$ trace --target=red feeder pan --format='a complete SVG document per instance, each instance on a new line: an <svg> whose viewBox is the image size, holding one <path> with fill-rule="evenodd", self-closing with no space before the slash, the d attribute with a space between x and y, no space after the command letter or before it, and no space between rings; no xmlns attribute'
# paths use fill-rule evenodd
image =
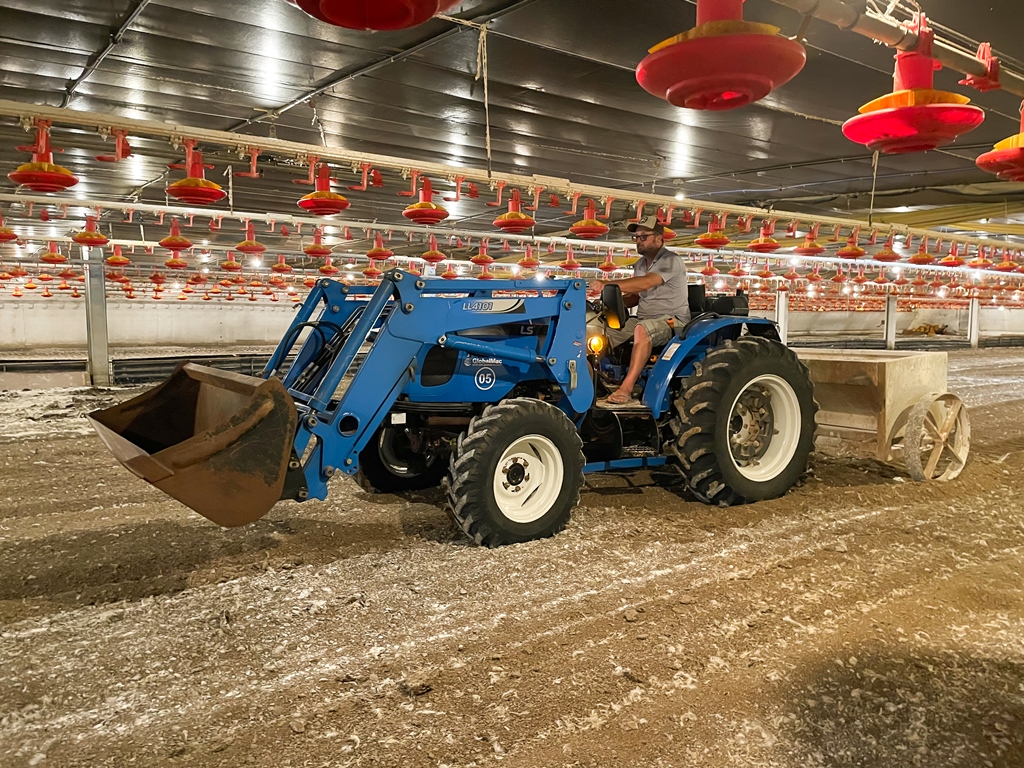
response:
<svg viewBox="0 0 1024 768"><path fill-rule="evenodd" d="M60 192L77 184L79 179L67 169L53 163L53 150L50 143L50 121L36 119L36 141L34 145L17 148L21 151L31 152L33 156L32 162L21 165L15 171L8 174L9 178L17 184L36 192L47 193Z"/></svg>
<svg viewBox="0 0 1024 768"><path fill-rule="evenodd" d="M107 265L112 267L121 268L131 264L130 260L122 254L121 246L115 244L114 249L114 253L105 260Z"/></svg>
<svg viewBox="0 0 1024 768"><path fill-rule="evenodd" d="M469 260L473 263L478 266L482 267L485 272L490 265L494 263L494 258L489 256L487 252L487 245L485 242L480 245L478 254L475 255ZM493 277L490 274L489 277Z"/></svg>
<svg viewBox="0 0 1024 768"><path fill-rule="evenodd" d="M423 181L420 193L419 202L409 205L403 212L403 216L417 224L428 225L435 225L449 216L448 211L441 206L432 202L434 192L429 178L422 177Z"/></svg>
<svg viewBox="0 0 1024 768"><path fill-rule="evenodd" d="M981 155L977 160L977 166L982 170L995 175L1001 180L1015 182L1024 182L1024 105L1022 105L1022 112L1021 133L1007 139L995 145L994 150Z"/></svg>
<svg viewBox="0 0 1024 768"><path fill-rule="evenodd" d="M984 110L969 105L969 99L958 94L934 90L934 72L942 66L932 57L933 37L924 14L920 14L915 24L920 42L914 51L897 52L894 92L861 107L860 115L849 120L843 126L844 136L872 150L890 154L921 152L950 144L958 137L978 127L984 120Z"/></svg>
<svg viewBox="0 0 1024 768"><path fill-rule="evenodd" d="M521 212L521 198L519 189L514 189L509 200L509 211L498 216L493 222L494 226L509 234L521 234L536 225L535 219Z"/></svg>
<svg viewBox="0 0 1024 768"><path fill-rule="evenodd" d="M328 23L350 29L372 31L399 30L422 24L435 15L446 11L458 4L461 0L287 0L315 18Z"/></svg>
<svg viewBox="0 0 1024 768"><path fill-rule="evenodd" d="M326 257L324 265L320 266L318 271L325 276L331 276L337 274L340 270L332 264L332 257Z"/></svg>
<svg viewBox="0 0 1024 768"><path fill-rule="evenodd" d="M192 242L187 238L181 235L179 223L176 218L172 218L170 230L170 234L164 238L159 242L160 246L169 250L174 254L178 252L192 247ZM177 258L176 254L173 258Z"/></svg>
<svg viewBox="0 0 1024 768"><path fill-rule="evenodd" d="M608 233L609 227L597 219L596 204L594 200L589 200L585 209L584 218L573 225L568 229L572 234L582 239L596 239L602 237Z"/></svg>
<svg viewBox="0 0 1024 768"><path fill-rule="evenodd" d="M4 225L4 221L2 215L0 215L0 244L5 244L19 239L17 233Z"/></svg>
<svg viewBox="0 0 1024 768"><path fill-rule="evenodd" d="M645 90L679 107L718 111L742 107L761 99L796 76L806 64L806 52L800 43L778 35L779 27L742 21L742 0L697 0L697 27L654 46L636 69L637 80Z"/></svg>
<svg viewBox="0 0 1024 768"><path fill-rule="evenodd" d="M438 250L436 237L433 235L430 236L430 246L429 250L423 253L421 257L426 263L434 267L439 263L447 259L447 255Z"/></svg>
<svg viewBox="0 0 1024 768"><path fill-rule="evenodd" d="M721 227L717 215L713 215L707 232L696 238L694 242L701 247L712 249L721 248L730 243L730 239L722 232L720 231Z"/></svg>
<svg viewBox="0 0 1024 768"><path fill-rule="evenodd" d="M229 272L240 272L243 268L242 264L235 260L235 256L233 251L229 251L228 258L227 260L220 263L221 270L222 269Z"/></svg>
<svg viewBox="0 0 1024 768"><path fill-rule="evenodd" d="M575 271L581 269L583 265L576 260L574 253L570 246L567 251L567 256L566 260L559 264L560 268L567 271Z"/></svg>
<svg viewBox="0 0 1024 768"><path fill-rule="evenodd" d="M297 203L300 208L314 215L321 216L329 216L338 214L350 207L349 201L343 196L331 191L330 167L320 163L315 181L315 191L304 196Z"/></svg>
<svg viewBox="0 0 1024 768"><path fill-rule="evenodd" d="M540 261L535 257L531 245L526 245L526 254L517 262L519 267L525 270L534 269L540 266Z"/></svg>
<svg viewBox="0 0 1024 768"><path fill-rule="evenodd" d="M367 251L366 256L371 262L378 261L383 261L394 257L394 252L384 247L382 235L378 232L375 237L374 247Z"/></svg>
<svg viewBox="0 0 1024 768"><path fill-rule="evenodd" d="M254 226L251 221L246 223L246 239L240 242L236 245L236 249L247 255L257 256L266 251L266 246L255 240L255 233Z"/></svg>
<svg viewBox="0 0 1024 768"><path fill-rule="evenodd" d="M780 243L774 238L767 236L762 236L751 242L747 247L748 250L758 253L771 253L782 247Z"/></svg>
<svg viewBox="0 0 1024 768"><path fill-rule="evenodd" d="M271 266L271 270L279 274L285 274L290 273L293 271L291 266L286 263L286 259L284 255L280 253L277 263ZM271 278L271 281L279 285L284 283L280 278Z"/></svg>
<svg viewBox="0 0 1024 768"><path fill-rule="evenodd" d="M77 244L87 247L101 247L105 245L109 242L108 238L98 231L95 217L89 216L86 220L86 229L73 234L71 240Z"/></svg>
<svg viewBox="0 0 1024 768"><path fill-rule="evenodd" d="M304 254L313 258L330 256L332 249L324 245L322 241L323 234L321 227L314 227L314 242L303 249Z"/></svg>
<svg viewBox="0 0 1024 768"><path fill-rule="evenodd" d="M189 263L185 260L180 258L178 251L172 252L172 257L164 262L165 267L172 270L184 270L189 268Z"/></svg>
<svg viewBox="0 0 1024 768"><path fill-rule="evenodd" d="M168 185L165 190L168 196L188 205L208 205L219 201L226 197L227 193L216 183L205 179L205 169L214 167L210 165L204 165L202 153L194 149L196 142L192 139L188 139L183 142L186 150L186 158L184 166L177 164L170 165L171 169L185 167L187 174L186 178Z"/></svg>
<svg viewBox="0 0 1024 768"><path fill-rule="evenodd" d="M67 262L67 257L60 253L56 243L51 241L47 252L40 256L40 261L47 264L61 264Z"/></svg>

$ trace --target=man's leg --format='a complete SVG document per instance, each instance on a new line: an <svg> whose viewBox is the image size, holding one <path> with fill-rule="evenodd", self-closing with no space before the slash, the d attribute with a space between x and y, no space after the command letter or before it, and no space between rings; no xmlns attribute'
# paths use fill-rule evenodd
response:
<svg viewBox="0 0 1024 768"><path fill-rule="evenodd" d="M607 398L612 404L623 404L632 399L632 392L652 352L653 346L650 336L642 324L637 324L634 331L634 342L629 367L625 377L618 389Z"/></svg>

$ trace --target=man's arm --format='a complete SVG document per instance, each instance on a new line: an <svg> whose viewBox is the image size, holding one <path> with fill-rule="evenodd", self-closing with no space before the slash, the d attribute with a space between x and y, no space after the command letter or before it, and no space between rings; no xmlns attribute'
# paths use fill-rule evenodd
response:
<svg viewBox="0 0 1024 768"><path fill-rule="evenodd" d="M662 276L656 273L650 273L637 277L633 277L612 281L596 280L590 281L588 288L590 293L599 293L605 285L614 283L619 286L624 295L638 295L643 292L660 285L665 282Z"/></svg>

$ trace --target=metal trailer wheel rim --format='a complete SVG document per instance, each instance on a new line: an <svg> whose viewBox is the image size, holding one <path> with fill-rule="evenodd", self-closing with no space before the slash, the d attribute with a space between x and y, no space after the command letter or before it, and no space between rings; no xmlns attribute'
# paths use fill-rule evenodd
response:
<svg viewBox="0 0 1024 768"><path fill-rule="evenodd" d="M507 447L497 462L492 486L495 501L502 514L511 521L521 524L531 523L543 517L553 506L561 491L564 477L564 468L561 454L551 440L541 435L534 434L521 437Z"/></svg>
<svg viewBox="0 0 1024 768"><path fill-rule="evenodd" d="M967 411L961 399L952 393L934 393L924 397L913 407L908 418L903 442L904 458L908 471L916 481L950 481L960 475L966 464L970 446L970 424Z"/></svg>
<svg viewBox="0 0 1024 768"><path fill-rule="evenodd" d="M747 479L756 482L766 482L772 480L785 470L796 454L800 439L802 414L798 396L790 383L777 375L767 374L749 381L733 402L728 412L727 431L730 459L738 472ZM768 414L753 413L750 405L764 402L763 392L768 394ZM772 431L765 444L765 431ZM752 456L742 455L754 451Z"/></svg>

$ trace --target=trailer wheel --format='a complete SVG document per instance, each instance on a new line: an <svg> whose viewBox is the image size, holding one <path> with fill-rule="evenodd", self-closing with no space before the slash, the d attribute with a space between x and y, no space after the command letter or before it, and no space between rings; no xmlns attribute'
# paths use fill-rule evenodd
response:
<svg viewBox="0 0 1024 768"><path fill-rule="evenodd" d="M577 505L583 482L582 442L573 424L561 410L543 401L529 398L515 398L488 406L460 438L449 465L449 500L454 517L462 528L477 544L493 547L553 536L567 524L572 509Z"/></svg>
<svg viewBox="0 0 1024 768"><path fill-rule="evenodd" d="M354 477L361 487L368 492L395 493L424 490L440 486L447 469L445 457L435 452L414 450L409 437L404 429L383 425L374 434L371 440L359 454L359 470Z"/></svg>
<svg viewBox="0 0 1024 768"><path fill-rule="evenodd" d="M674 449L689 488L702 501L722 507L780 497L797 482L806 469L813 442L817 407L808 371L793 352L780 343L765 338L745 337L714 348L696 366L694 373L685 380L675 405L677 440Z"/></svg>

